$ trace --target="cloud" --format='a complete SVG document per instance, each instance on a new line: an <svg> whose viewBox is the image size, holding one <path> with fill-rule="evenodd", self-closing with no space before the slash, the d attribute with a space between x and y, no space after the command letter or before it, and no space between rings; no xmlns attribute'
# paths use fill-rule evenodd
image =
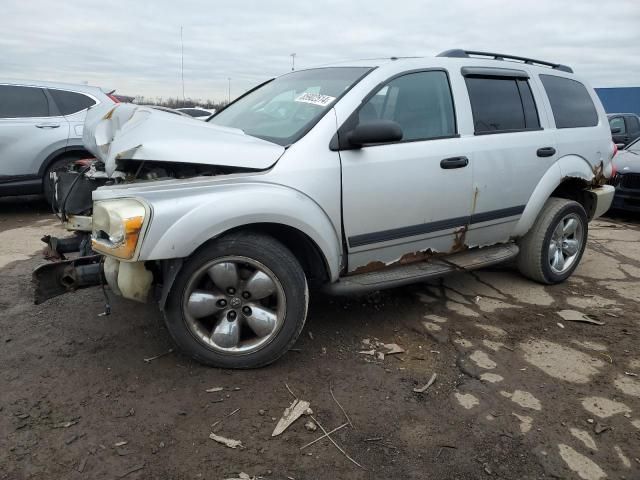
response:
<svg viewBox="0 0 640 480"><path fill-rule="evenodd" d="M232 96L237 96L257 83L290 70L290 53L296 53L296 66L302 68L341 60L389 56L433 55L443 50L456 47L509 53L568 64L595 86L637 85L640 81L640 57L636 53L640 7L636 0L619 0L614 7L600 0L478 1L452 0L441 2L419 0L391 1L261 1L239 0L229 2L197 0L170 1L74 0L53 3L40 0L4 0L0 25L0 70L5 77L91 83L115 89L122 94L173 97L181 95L180 65L181 61L180 29L183 25L185 94L190 98L226 99L228 78L232 79Z"/></svg>

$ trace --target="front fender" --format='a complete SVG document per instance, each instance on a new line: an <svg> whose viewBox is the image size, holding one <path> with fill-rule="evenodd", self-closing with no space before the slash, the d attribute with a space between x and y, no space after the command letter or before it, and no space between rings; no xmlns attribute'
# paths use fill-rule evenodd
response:
<svg viewBox="0 0 640 480"><path fill-rule="evenodd" d="M333 280L337 279L340 267L341 247L340 237L330 219L321 207L309 197L296 190L276 184L249 182L217 185L206 188L185 189L177 196L175 190L166 196L158 191L148 195L139 195L152 207L152 219L143 240L139 257L140 261L180 258L188 257L200 246L209 240L237 227L260 223L269 223L285 225L301 231L314 241L324 255Z"/></svg>
<svg viewBox="0 0 640 480"><path fill-rule="evenodd" d="M527 233L534 223L547 200L560 184L567 178L575 178L583 180L587 183L592 183L595 178L594 168L588 161L581 157L574 155L568 155L561 158L551 166L549 168L542 177L528 201L524 211L513 232L513 236L518 237L522 236Z"/></svg>

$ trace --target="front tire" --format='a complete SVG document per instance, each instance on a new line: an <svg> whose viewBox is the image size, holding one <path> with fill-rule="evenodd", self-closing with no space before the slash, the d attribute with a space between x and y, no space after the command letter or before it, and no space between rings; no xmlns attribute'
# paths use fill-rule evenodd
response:
<svg viewBox="0 0 640 480"><path fill-rule="evenodd" d="M278 359L295 343L305 323L308 304L308 288L305 275L298 261L286 247L272 237L252 232L240 232L217 239L199 250L185 262L170 291L165 312L166 325L171 335L181 350L203 364L224 368L255 368L267 365Z"/></svg>
<svg viewBox="0 0 640 480"><path fill-rule="evenodd" d="M518 267L521 273L526 277L543 284L556 284L564 281L574 272L578 265L584 252L588 235L588 220L585 210L579 203L567 199L551 197L547 201L531 229L519 242L520 252L518 258Z"/></svg>

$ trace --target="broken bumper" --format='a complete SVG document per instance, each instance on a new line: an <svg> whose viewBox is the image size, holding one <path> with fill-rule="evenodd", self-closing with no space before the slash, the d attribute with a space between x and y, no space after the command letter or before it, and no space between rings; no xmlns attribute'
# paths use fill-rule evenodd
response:
<svg viewBox="0 0 640 480"><path fill-rule="evenodd" d="M604 185L599 187L586 190L590 197L588 212L589 219L592 220L601 216L611 208L615 194L615 188L610 185Z"/></svg>
<svg viewBox="0 0 640 480"><path fill-rule="evenodd" d="M82 257L72 260L61 261L43 265L35 269L32 275L32 281L35 287L34 298L34 304L40 304L49 299L76 290L104 284L105 280L103 270L102 255L90 255L92 256Z"/></svg>

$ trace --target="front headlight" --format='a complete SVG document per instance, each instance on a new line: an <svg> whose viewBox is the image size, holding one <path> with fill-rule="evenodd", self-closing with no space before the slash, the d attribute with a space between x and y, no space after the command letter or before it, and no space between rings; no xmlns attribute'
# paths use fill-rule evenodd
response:
<svg viewBox="0 0 640 480"><path fill-rule="evenodd" d="M117 199L101 201L94 203L92 223L92 250L124 259L130 259L134 256L147 212L145 206L139 201L132 199Z"/></svg>

